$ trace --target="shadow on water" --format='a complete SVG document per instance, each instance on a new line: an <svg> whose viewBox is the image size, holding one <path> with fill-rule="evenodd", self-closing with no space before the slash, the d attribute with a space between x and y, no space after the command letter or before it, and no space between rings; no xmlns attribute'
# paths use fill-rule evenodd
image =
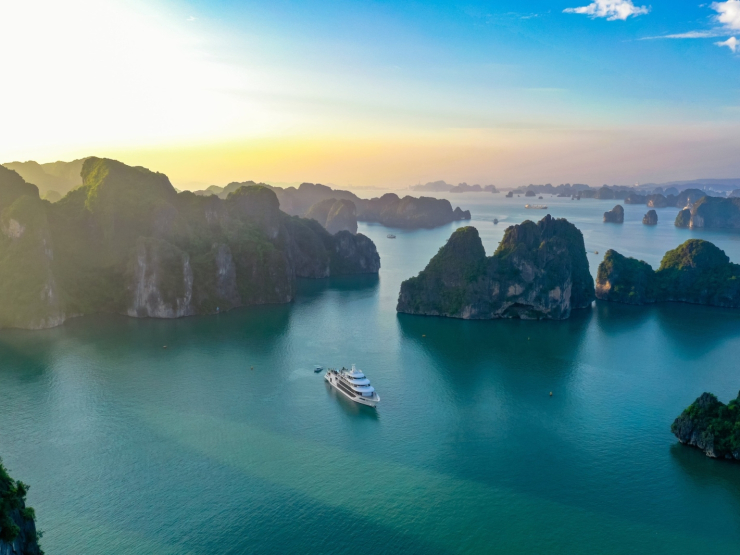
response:
<svg viewBox="0 0 740 555"><path fill-rule="evenodd" d="M714 490L721 492L728 492L740 510L740 463L733 461L718 460L707 457L701 450L675 442L670 448L671 459L675 462L685 476L689 477L693 484L705 491Z"/></svg>
<svg viewBox="0 0 740 555"><path fill-rule="evenodd" d="M657 309L657 305L633 305L597 300L595 303L595 313L598 325L601 329L609 334L632 333L636 327L639 327L654 319Z"/></svg>
<svg viewBox="0 0 740 555"><path fill-rule="evenodd" d="M296 300L301 303L313 302L320 299L326 292L331 291L337 292L343 295L353 295L360 293L364 296L372 296L376 294L379 287L380 281L379 274L363 274L359 275L355 275L332 277L325 279L301 279L297 280Z"/></svg>
<svg viewBox="0 0 740 555"><path fill-rule="evenodd" d="M639 306L601 301L596 301L596 314L599 328L610 335L628 333L652 321L656 322L660 331L670 343L671 347L682 354L686 358L692 359L701 357L728 339L740 336L740 311L735 309L680 303L661 303Z"/></svg>
<svg viewBox="0 0 740 555"><path fill-rule="evenodd" d="M673 348L681 352L687 358L698 358L710 351L722 343L732 338L740 337L740 310L683 303L665 303L657 305L655 313L662 330L672 344Z"/></svg>
<svg viewBox="0 0 740 555"><path fill-rule="evenodd" d="M257 352L270 352L274 347L288 332L292 309L292 305L263 305L241 308L219 314L174 319L134 318L120 315L102 314L74 318L53 329L33 331L23 330L0 330L0 356L7 367L22 367L25 375L32 369L43 373L58 357L58 352L82 351L87 358L96 354L112 360L129 359L133 348L142 356L167 353L188 347L194 343L205 344L214 349L227 345L247 343Z"/></svg>
<svg viewBox="0 0 740 555"><path fill-rule="evenodd" d="M554 378L562 378L568 374L586 336L586 332L593 317L593 312L587 309L575 311L567 321L539 321L506 319L494 320L466 320L398 314L397 321L404 340L413 342L429 353L433 360L441 361L436 368L457 386L472 387L476 385L478 371L490 372L494 367L502 377L511 372L517 373L524 372L534 378L545 377L550 381Z"/></svg>
<svg viewBox="0 0 740 555"><path fill-rule="evenodd" d="M364 420L373 421L379 421L379 415L377 409L362 405L349 400L345 396L340 394L332 387L328 383L324 383L325 387L328 396L341 407L342 411L347 415Z"/></svg>

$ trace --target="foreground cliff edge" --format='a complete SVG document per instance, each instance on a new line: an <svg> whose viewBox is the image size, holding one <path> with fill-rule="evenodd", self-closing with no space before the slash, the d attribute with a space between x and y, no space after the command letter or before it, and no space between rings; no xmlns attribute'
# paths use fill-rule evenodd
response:
<svg viewBox="0 0 740 555"><path fill-rule="evenodd" d="M245 305L290 302L295 296L295 278L319 278L347 274L377 273L381 263L374 243L364 235L341 231L332 236L318 222L284 214L273 190L259 186L240 187L223 199L197 196L189 192L177 193L165 175L107 159L87 158L82 167L83 185L53 204L39 198L38 190L13 171L0 166L0 326L36 329L57 326L72 316L105 312L134 316L169 318L218 312Z"/></svg>
<svg viewBox="0 0 740 555"><path fill-rule="evenodd" d="M443 316L467 319L517 318L526 319L564 319L569 317L572 309L588 308L594 299L594 282L590 273L582 233L565 219L554 219L549 214L536 224L529 221L508 228L496 252L487 258L477 230L473 227L460 228L454 233L419 275L402 282L396 311L411 314Z"/></svg>
<svg viewBox="0 0 740 555"><path fill-rule="evenodd" d="M39 547L38 542L40 534L36 531L35 516L33 509L25 506L25 498L28 490L28 486L11 478L0 460L0 555L42 555L43 551Z"/></svg>
<svg viewBox="0 0 740 555"><path fill-rule="evenodd" d="M726 405L718 400L712 393L704 393L681 414L672 424L671 430L681 443L695 447L703 451L709 457L740 461L740 392L737 399L731 401Z"/></svg>
<svg viewBox="0 0 740 555"><path fill-rule="evenodd" d="M606 252L597 272L596 297L601 300L631 304L644 304L670 301L733 308L740 308L740 265L731 263L725 252L708 241L692 239L665 254L658 270L654 271L646 262L626 257L611 249Z"/></svg>

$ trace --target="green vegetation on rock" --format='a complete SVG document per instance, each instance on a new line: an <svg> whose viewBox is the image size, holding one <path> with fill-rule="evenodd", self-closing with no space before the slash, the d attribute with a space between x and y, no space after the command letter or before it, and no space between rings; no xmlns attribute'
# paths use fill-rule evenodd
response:
<svg viewBox="0 0 740 555"><path fill-rule="evenodd" d="M418 276L402 282L397 308L399 312L473 319L510 318L537 319L562 319L568 317L572 309L589 307L594 298L594 283L590 274L582 234L578 229L564 219L553 219L549 215L536 224L530 221L508 228L497 250L491 257L487 257L477 230L473 227L465 227L457 230Z"/></svg>
<svg viewBox="0 0 740 555"><path fill-rule="evenodd" d="M22 482L14 480L9 476L0 459L0 552L21 555L42 555L43 551L39 548L38 541L40 537L35 525L35 515L33 509L25 506L25 502L28 486Z"/></svg>
<svg viewBox="0 0 740 555"><path fill-rule="evenodd" d="M335 238L314 221L291 217L281 211L277 196L270 188L258 185L244 186L230 192L226 199L176 192L165 175L111 160L88 157L82 168L82 185L54 204L39 199L37 188L24 182L16 173L0 167L0 327L42 328L60 324L69 316L99 312L114 312L134 316L175 317L214 312L250 304L291 302L297 277L321 278L336 273L378 272L379 258L373 242L361 235Z"/></svg>
<svg viewBox="0 0 740 555"><path fill-rule="evenodd" d="M639 304L655 302L656 298L656 278L655 273L650 265L643 261L625 257L610 248L605 254L604 261L598 266L596 285L596 297L600 299L631 304Z"/></svg>
<svg viewBox="0 0 740 555"><path fill-rule="evenodd" d="M740 265L731 263L723 251L708 241L693 239L666 253L658 270L654 271L647 263L623 256L612 250L608 250L598 270L596 288L596 297L603 300L633 304L641 304L665 301L671 301L718 306L740 308Z"/></svg>
<svg viewBox="0 0 740 555"><path fill-rule="evenodd" d="M718 400L716 396L710 393L704 393L681 414L672 424L671 430L681 443L693 446L704 451L707 456L714 458L722 458L740 461L740 393L737 399L731 401L726 405Z"/></svg>

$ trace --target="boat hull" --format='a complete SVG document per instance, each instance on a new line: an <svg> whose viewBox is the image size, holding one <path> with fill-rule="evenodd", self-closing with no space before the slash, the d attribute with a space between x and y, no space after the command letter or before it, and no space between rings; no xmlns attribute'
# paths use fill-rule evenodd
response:
<svg viewBox="0 0 740 555"><path fill-rule="evenodd" d="M339 384L340 378L331 372L327 372L325 375L325 379L332 387L346 398L356 403L368 406L374 408L376 408L380 400L379 396L376 394L370 398L348 392Z"/></svg>

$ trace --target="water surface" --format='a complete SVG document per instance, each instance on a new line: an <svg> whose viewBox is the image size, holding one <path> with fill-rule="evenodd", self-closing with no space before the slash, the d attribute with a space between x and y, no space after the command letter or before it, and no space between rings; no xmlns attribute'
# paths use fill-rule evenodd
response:
<svg viewBox="0 0 740 555"><path fill-rule="evenodd" d="M642 307L599 303L563 322L463 321L395 314L399 282L419 271L459 224L411 232L364 224L360 229L377 243L382 259L381 275L301 282L299 298L291 305L247 308L220 315L167 321L98 316L75 319L58 328L40 332L0 331L0 453L15 477L28 482L47 554L199 553L658 553L735 552L740 544L740 466L708 459L700 452L678 445L668 429L674 417L703 391L712 391L726 402L740 390L740 311L676 304ZM712 240L740 263L740 235L676 229L673 225L676 209L660 209L656 228L641 225L646 206L626 206L624 226L602 224L601 214L616 202L546 198L549 214L570 219L583 230L593 273L608 247L657 265L664 252L692 236ZM471 209L489 255L493 252L507 225L546 213L524 209L525 198L504 199L501 194L448 195L455 203ZM312 370L314 364L347 365L354 362L367 371L383 400L377 412L339 399Z"/></svg>

